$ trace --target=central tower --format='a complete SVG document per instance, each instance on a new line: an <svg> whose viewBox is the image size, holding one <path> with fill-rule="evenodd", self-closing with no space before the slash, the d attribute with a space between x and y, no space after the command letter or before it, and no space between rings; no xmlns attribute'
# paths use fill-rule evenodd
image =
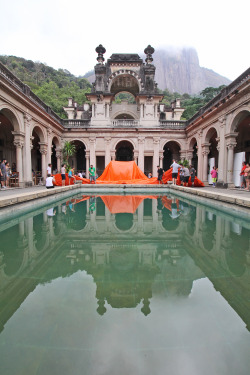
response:
<svg viewBox="0 0 250 375"><path fill-rule="evenodd" d="M138 126L145 127L151 127L158 124L158 105L164 96L158 93L157 85L154 80L155 74L155 67L152 63L154 50L150 45L144 50L146 57L145 64L138 54L113 54L104 65L104 55L106 50L101 44L95 49L98 54L97 60L98 62L95 67L95 81L93 84L91 93L86 95L92 106L92 112L91 125L100 127L101 126L105 127L111 124L116 118L133 119L138 122ZM118 93L129 93L135 98L135 104L122 102L120 106L116 104L112 104Z"/></svg>

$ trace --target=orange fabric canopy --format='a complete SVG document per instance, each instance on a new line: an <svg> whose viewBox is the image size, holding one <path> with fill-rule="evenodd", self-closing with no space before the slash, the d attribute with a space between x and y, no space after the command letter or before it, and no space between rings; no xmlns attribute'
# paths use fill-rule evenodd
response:
<svg viewBox="0 0 250 375"><path fill-rule="evenodd" d="M97 179L96 183L101 184L105 183L106 184L157 184L157 178L153 178L149 179L139 168L134 161L130 161L126 162L122 161L111 161L107 166L104 171L102 175Z"/></svg>
<svg viewBox="0 0 250 375"><path fill-rule="evenodd" d="M143 184L141 185L149 184L153 185L158 183L157 176L150 179L141 171L134 161L130 161L126 162L122 161L111 161L107 166L104 171L102 175L96 180L96 184ZM172 181L172 168L164 173L162 180L165 185L168 181ZM55 185L62 186L61 174L55 174ZM204 185L201 180L200 180L195 177L194 184L195 187L203 187ZM81 178L77 176L74 176L76 180L81 180L83 184L89 184L90 180L85 178ZM75 179L71 178L69 182L68 174L66 174L66 178L65 185L73 184ZM180 178L178 172L177 185L180 185ZM188 186L191 186L191 178L189 178Z"/></svg>

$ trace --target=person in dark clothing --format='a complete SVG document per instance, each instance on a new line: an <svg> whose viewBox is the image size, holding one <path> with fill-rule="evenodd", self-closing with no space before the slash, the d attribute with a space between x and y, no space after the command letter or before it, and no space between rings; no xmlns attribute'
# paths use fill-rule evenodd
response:
<svg viewBox="0 0 250 375"><path fill-rule="evenodd" d="M158 176L157 178L159 182L159 184L162 184L162 179L164 171L161 167L160 169L160 166L157 166L157 170Z"/></svg>

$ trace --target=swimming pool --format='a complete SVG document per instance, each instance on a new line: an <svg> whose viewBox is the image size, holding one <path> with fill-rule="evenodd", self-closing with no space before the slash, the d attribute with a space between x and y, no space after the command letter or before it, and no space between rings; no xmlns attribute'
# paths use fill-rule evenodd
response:
<svg viewBox="0 0 250 375"><path fill-rule="evenodd" d="M206 374L249 374L250 358L250 223L245 213L234 215L179 195L152 196L134 195L93 196L81 194L30 212L23 217L12 218L1 225L0 282L0 345L1 361L0 368L2 374L61 374L168 374L173 375Z"/></svg>

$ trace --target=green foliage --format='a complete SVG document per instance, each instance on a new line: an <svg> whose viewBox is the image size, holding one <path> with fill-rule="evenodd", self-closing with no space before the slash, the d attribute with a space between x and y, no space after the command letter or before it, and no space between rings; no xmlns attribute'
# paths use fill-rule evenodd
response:
<svg viewBox="0 0 250 375"><path fill-rule="evenodd" d="M182 108L186 108L182 115L182 120L188 120L198 112L200 108L207 104L213 98L220 93L220 92L226 85L222 85L217 88L209 87L201 91L199 95L192 96L186 93L182 94L176 93L177 92L172 93L167 89L162 91L160 90L164 97L162 101L166 106L171 106L171 102L175 100L176 98L180 98Z"/></svg>
<svg viewBox="0 0 250 375"><path fill-rule="evenodd" d="M187 159L182 159L184 160L181 160L177 163L180 164L181 164L185 167L189 168L189 163Z"/></svg>
<svg viewBox="0 0 250 375"><path fill-rule="evenodd" d="M54 69L41 62L36 62L13 56L0 56L0 61L23 82L28 85L35 94L49 106L62 118L68 118L62 107L67 107L68 97L72 97L74 101L81 105L86 102L86 98L85 94L91 91L91 84L85 79L95 73L91 70L82 77L76 77L65 69ZM176 92L171 93L168 89L158 91L164 95L162 102L167 106L171 106L171 102L178 98L181 100L181 105L185 110L182 116L182 120L188 120L221 91L226 86L222 85L217 88L209 87L201 91L199 95L192 96L186 93L182 95ZM121 93L116 96L115 102L119 103L123 100L127 100L131 103L135 103L134 97L126 93Z"/></svg>
<svg viewBox="0 0 250 375"><path fill-rule="evenodd" d="M91 88L91 84L83 77L76 77L67 70L65 69L59 69L57 70L47 66L47 65L39 62L35 62L14 56L0 56L0 61L22 81L29 86L34 93L49 106L62 118L67 118L67 116L63 109L68 103L68 98L71 97L81 106L86 101L85 93L90 92Z"/></svg>
<svg viewBox="0 0 250 375"><path fill-rule="evenodd" d="M68 172L70 168L69 163L69 157L73 156L76 152L76 148L74 144L72 142L68 141L67 140L64 144L63 150L62 151L64 160L65 160L66 167L66 171Z"/></svg>
<svg viewBox="0 0 250 375"><path fill-rule="evenodd" d="M128 103L134 104L136 103L135 99L133 95L129 93L122 92L118 94L115 97L115 103L119 103L118 104L122 102L123 100L128 101Z"/></svg>

